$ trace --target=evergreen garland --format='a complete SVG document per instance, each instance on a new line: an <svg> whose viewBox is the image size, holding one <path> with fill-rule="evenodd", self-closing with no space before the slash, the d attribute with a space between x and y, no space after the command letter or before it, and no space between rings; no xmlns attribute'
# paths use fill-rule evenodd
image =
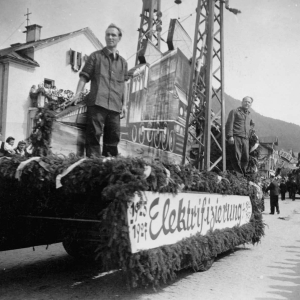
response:
<svg viewBox="0 0 300 300"><path fill-rule="evenodd" d="M228 172L218 174L211 172L200 172L192 166L164 165L158 162L150 164L140 158L126 158L120 157L109 160L98 158L89 159L83 162L62 179L62 187L56 190L55 183L56 176L68 167L78 161L80 157L72 156L66 158L51 155L42 157L39 162L33 161L26 165L22 173L21 180L14 179L17 166L25 159L21 158L0 159L0 218L12 219L21 214L60 217L97 219L101 221L98 231L101 237L96 251L97 259L107 269L118 268L124 271L130 287L151 285L155 287L161 282L175 279L177 271L183 268L192 267L195 271L203 269L205 264L222 252L232 249L239 245L251 242L258 243L264 234L264 227L255 188L249 184L245 178L239 178ZM252 203L253 212L250 222L242 226L213 231L203 236L198 234L174 244L132 254L130 250L130 245L126 215L127 205L137 191L142 199L142 191L169 192L176 193L181 190L234 195L249 195ZM147 165L151 167L151 174L146 179L144 172ZM170 171L171 177L167 178L166 168ZM0 245L2 239L0 235Z"/></svg>
<svg viewBox="0 0 300 300"><path fill-rule="evenodd" d="M48 109L43 109L39 108L34 119L34 126L33 131L29 138L32 144L33 148L32 156L45 156L51 154L50 147L51 138L53 121L54 121L55 117L53 113L53 112Z"/></svg>

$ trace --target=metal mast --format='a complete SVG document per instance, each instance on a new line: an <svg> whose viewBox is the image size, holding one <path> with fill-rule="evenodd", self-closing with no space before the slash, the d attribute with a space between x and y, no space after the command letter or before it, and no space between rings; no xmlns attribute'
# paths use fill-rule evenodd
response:
<svg viewBox="0 0 300 300"><path fill-rule="evenodd" d="M150 40L160 51L160 46L161 40L160 33L162 29L161 24L162 24L161 19L162 15L161 10L161 0L143 0L143 5L141 17L140 26L138 30L139 32L138 44L137 47L136 61L135 65L139 63L139 54L141 50L145 47L145 41Z"/></svg>
<svg viewBox="0 0 300 300"><path fill-rule="evenodd" d="M223 16L224 0L198 0L193 50L187 113L183 151L183 165L187 156L187 145L188 141L192 141L192 148L196 153L196 163L198 169L211 170L217 166L222 160L222 171L226 170L225 128L224 89L224 54L223 50L224 46ZM214 104L214 113L212 110L212 104ZM212 148L217 150L212 153Z"/></svg>

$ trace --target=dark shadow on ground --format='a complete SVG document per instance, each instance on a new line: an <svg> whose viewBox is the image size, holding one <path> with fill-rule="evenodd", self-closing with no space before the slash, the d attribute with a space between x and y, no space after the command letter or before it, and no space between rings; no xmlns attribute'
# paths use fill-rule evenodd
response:
<svg viewBox="0 0 300 300"><path fill-rule="evenodd" d="M300 246L281 246L282 248L295 249L300 249Z"/></svg>
<svg viewBox="0 0 300 300"><path fill-rule="evenodd" d="M274 280L274 284L269 287L275 290L268 292L271 294L270 297L264 298L260 297L255 300L273 300L278 299L278 295L287 300L300 300L300 259L287 259L284 261L280 261L276 263L276 265L269 266L269 268L274 268L278 270L278 276L270 276L268 277ZM300 247L293 245L289 246L283 246L284 248L291 249L296 249L300 248ZM276 284L279 282L287 282L292 286L285 286L280 284ZM296 252L294 251L288 251L291 252Z"/></svg>
<svg viewBox="0 0 300 300"><path fill-rule="evenodd" d="M6 269L0 268L0 290L1 300L22 299L22 300L41 299L45 300L56 299L60 299L64 300L71 299L83 299L87 300L98 299L105 299L109 300L114 299L131 300L140 299L141 296L151 297L156 291L150 286L146 288L142 287L129 290L126 283L126 279L124 275L120 270L107 275L103 274L101 269L95 262L91 261L76 260L61 251L58 255L54 255L43 259L42 257L36 261L28 263L21 264L17 261L15 265ZM165 292L168 287L180 284L180 280L187 280L194 272L191 268L181 270L176 273L177 277L174 281L170 281L161 285L158 289L159 292ZM233 251L228 251L220 255L216 258L215 263L220 263L231 255L236 251L247 251L252 249L243 246L239 246Z"/></svg>

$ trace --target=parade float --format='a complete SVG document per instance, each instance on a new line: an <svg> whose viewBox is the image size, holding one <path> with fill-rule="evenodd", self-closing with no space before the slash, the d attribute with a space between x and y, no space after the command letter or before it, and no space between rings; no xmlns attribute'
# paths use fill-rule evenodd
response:
<svg viewBox="0 0 300 300"><path fill-rule="evenodd" d="M200 172L191 166L165 165L158 163L150 164L141 159L134 158L98 159L83 159L76 157L42 156L25 160L20 158L2 159L0 166L1 250L47 244L63 241L66 250L73 256L89 256L95 258L100 267L106 270L120 269L124 272L130 286L145 285L157 285L175 277L177 271L183 268L191 268L196 271L208 269L217 255L247 243L257 244L265 232L255 187L245 179L239 179L230 173L218 174L211 172ZM71 172L66 172L71 166L75 167Z"/></svg>
<svg viewBox="0 0 300 300"><path fill-rule="evenodd" d="M123 271L129 287L150 285L154 287L176 277L176 271L187 268L197 271L204 271L210 268L216 256L240 245L259 243L264 233L264 224L262 219L260 198L254 176L250 179L227 171L224 143L224 114L213 113L208 101L222 99L223 89L213 90L211 81L213 71L207 67L209 52L205 45L200 50L200 61L195 50L191 61L176 43L179 36L187 42L187 35L177 20L173 20L170 24L168 44L170 49L164 54L155 46L147 28L142 29L136 66L130 72L126 100L128 114L121 124L122 128L120 148L121 155L117 157L87 158L83 156L86 106L83 100L75 106L69 105L71 92L54 92L42 86L32 89L30 95L39 107L34 120L35 125L30 139L34 149L31 158L13 157L0 158L0 250L6 250L62 242L67 252L74 257L94 258L102 270L116 269ZM154 25L159 34L161 21L160 1L144 1L141 25L145 25L146 19L151 29ZM210 13L215 10L211 3L199 0L196 22L200 22L200 13L207 16L207 24L211 26L216 21ZM223 1L211 1L222 17ZM207 27L207 42L214 40ZM151 62L154 52L160 57ZM207 162L207 154L211 155Z"/></svg>

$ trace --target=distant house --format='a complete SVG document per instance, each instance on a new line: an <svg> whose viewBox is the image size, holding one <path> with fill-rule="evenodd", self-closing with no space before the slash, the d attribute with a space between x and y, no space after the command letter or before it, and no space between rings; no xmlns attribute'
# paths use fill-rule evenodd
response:
<svg viewBox="0 0 300 300"><path fill-rule="evenodd" d="M42 83L46 86L55 86L62 89L75 91L78 80L78 72L84 63L84 58L92 52L103 48L101 43L89 28L80 29L80 30L44 39L41 39L41 26L35 24L26 26L26 43L21 43L13 44L8 48L0 50L0 131L3 140L10 136L14 136L17 141L28 137L32 126L31 122L32 116L36 109L32 105L29 93L32 86Z"/></svg>
<svg viewBox="0 0 300 300"><path fill-rule="evenodd" d="M259 140L260 146L259 167L259 171L267 178L271 177L269 176L271 175L275 175L276 167L277 164L279 159L278 152L275 147L278 146L278 137L274 136L268 136L266 137L260 137Z"/></svg>

